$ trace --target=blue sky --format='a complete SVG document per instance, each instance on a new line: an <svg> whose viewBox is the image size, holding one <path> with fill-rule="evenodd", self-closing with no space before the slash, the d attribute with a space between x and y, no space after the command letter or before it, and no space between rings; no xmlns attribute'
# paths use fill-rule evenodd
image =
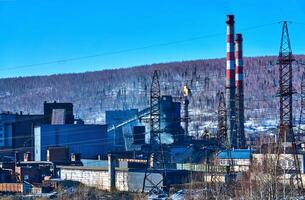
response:
<svg viewBox="0 0 305 200"><path fill-rule="evenodd" d="M305 54L305 1L287 0L256 0L252 1L240 0L149 0L87 0L0 0L0 77L26 76L90 71L164 62L225 57L225 19L227 14L234 14L236 19L236 31L243 33L244 41L244 56L273 55L278 54L281 26L275 22L284 20L291 21L289 25L292 47L295 54ZM83 57L98 54L99 56L69 61L65 59ZM53 64L28 66L28 65L50 62ZM262 25L262 27L255 29L246 29ZM172 45L158 45L172 42ZM200 39L188 40L200 36ZM64 60L58 63L52 61ZM189 41L175 43L176 42L185 40ZM213 35L213 37L204 37L208 35ZM150 46L150 48L140 48Z"/></svg>

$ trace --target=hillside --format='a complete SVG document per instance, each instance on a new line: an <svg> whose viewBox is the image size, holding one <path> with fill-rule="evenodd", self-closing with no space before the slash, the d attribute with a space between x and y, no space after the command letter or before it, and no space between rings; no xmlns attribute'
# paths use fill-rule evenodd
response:
<svg viewBox="0 0 305 200"><path fill-rule="evenodd" d="M190 103L191 115L193 122L197 122L209 115L216 112L217 104L216 91L224 91L225 77L225 59L210 59L208 60L199 60L148 65L123 69L107 70L92 72L32 77L24 77L0 79L0 110L16 112L22 111L25 113L41 113L44 100L45 101L74 102L75 112L78 117L82 118L91 123L102 123L104 118L104 111L110 109L135 108L146 108L149 104L149 94L152 71L156 69L161 69L160 83L161 81L162 94L170 94L174 96L181 96L183 83L187 81L192 91L192 95ZM249 57L244 59L245 71L245 109L246 120L250 117L259 119L263 117L269 119L273 119L277 116L278 112L276 109L278 100L275 96L278 85L278 66L269 67L269 61L276 61L276 57ZM294 77L294 87L298 92L300 89L300 78L303 71L302 67L295 66L293 69ZM297 59L305 60L305 56L297 56ZM216 120L216 115L212 115L213 120ZM296 100L293 105L298 108Z"/></svg>

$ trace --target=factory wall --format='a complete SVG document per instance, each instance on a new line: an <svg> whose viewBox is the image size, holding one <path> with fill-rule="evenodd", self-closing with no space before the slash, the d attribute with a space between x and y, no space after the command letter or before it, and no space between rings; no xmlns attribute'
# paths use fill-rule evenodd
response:
<svg viewBox="0 0 305 200"><path fill-rule="evenodd" d="M118 151L127 150L132 144L133 140L132 140L128 138L132 138L133 130L133 126L135 126L139 124L137 120L120 127L119 127L114 130L109 132L108 134L109 138L112 142L112 146L111 148L113 151L118 150ZM138 109L132 109L128 110L120 110L106 111L106 124L110 127L114 125L118 124L137 115L138 113Z"/></svg>
<svg viewBox="0 0 305 200"><path fill-rule="evenodd" d="M1 114L0 117L0 147L12 147L12 139L10 139L12 136L13 123L15 122L15 115L7 114Z"/></svg>
<svg viewBox="0 0 305 200"><path fill-rule="evenodd" d="M24 115L21 113L0 113L0 143L1 155L10 156L14 156L15 151L18 151L21 155L23 152L30 151L33 155L33 148L34 124L44 123L44 115Z"/></svg>
<svg viewBox="0 0 305 200"><path fill-rule="evenodd" d="M98 188L99 189L106 190L110 190L110 186L109 177L107 169L95 168L76 167L62 166L59 171L59 178L63 180L68 180L77 181L84 184L85 185Z"/></svg>
<svg viewBox="0 0 305 200"><path fill-rule="evenodd" d="M46 161L47 149L50 146L64 146L69 148L69 154L74 153L80 153L82 158L96 158L98 154L103 154L110 150L108 149L109 143L107 136L107 125L93 125L71 124L67 124L63 125L42 125L35 127L34 132L34 137L35 143L34 147L35 151L35 161Z"/></svg>
<svg viewBox="0 0 305 200"><path fill-rule="evenodd" d="M64 111L63 114L64 123L67 124L73 124L74 122L73 108L73 104L71 103L59 103L55 101L55 102L50 103L44 102L44 116L46 116L47 123L51 124L52 123L58 123L56 119L55 120L56 116L53 115L57 113L53 111L59 110L63 110Z"/></svg>
<svg viewBox="0 0 305 200"><path fill-rule="evenodd" d="M88 186L95 187L104 190L110 190L110 185L108 169L104 168L89 167L63 166L59 166L59 178L63 180L71 180L80 182ZM143 182L145 173L142 171L132 171L120 169L117 168L115 174L115 189L119 191L123 191L138 192L142 191ZM160 173L152 173L151 176L156 182L161 180L162 176Z"/></svg>
<svg viewBox="0 0 305 200"><path fill-rule="evenodd" d="M164 132L173 136L174 142L180 142L183 137L184 130L183 129L180 124L181 118L181 103L177 102L173 102L172 96L167 95L163 95L161 99L160 104L161 125L161 130L164 130Z"/></svg>
<svg viewBox="0 0 305 200"><path fill-rule="evenodd" d="M120 110L106 111L106 124L111 125L113 125L119 123L136 115L137 115L138 111L138 109L131 109L129 110Z"/></svg>

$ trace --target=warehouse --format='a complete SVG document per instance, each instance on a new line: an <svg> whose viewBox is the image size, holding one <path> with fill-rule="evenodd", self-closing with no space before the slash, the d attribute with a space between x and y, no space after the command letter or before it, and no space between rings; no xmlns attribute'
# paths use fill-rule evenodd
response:
<svg viewBox="0 0 305 200"><path fill-rule="evenodd" d="M68 148L69 154L74 153L80 153L82 158L96 158L97 155L106 153L109 150L108 147L109 144L107 136L107 125L94 125L74 124L52 125L48 125L39 125L34 128L34 134L35 140L34 144L35 154L35 161L46 161L47 151L48 147L57 146L64 146Z"/></svg>
<svg viewBox="0 0 305 200"><path fill-rule="evenodd" d="M71 180L80 182L88 186L99 188L99 189L113 191L113 190L122 191L137 192L141 192L143 187L143 181L145 173L145 169L141 168L130 168L121 166L117 166L117 160L115 160L113 156L109 155L108 158L108 164L106 167L102 167L98 164L97 166L57 166L58 170L58 175L60 179L65 180ZM166 183L162 177L164 174L162 170L153 170L151 174L153 182L162 182L162 185L174 185L188 183L189 181L189 173L185 170L166 170L167 176Z"/></svg>
<svg viewBox="0 0 305 200"><path fill-rule="evenodd" d="M33 148L33 128L35 124L42 123L44 122L44 115L36 115L24 114L21 112L17 113L4 112L0 114L0 147L2 156L14 156L15 152L11 149L18 151L21 155L24 152L28 151L32 152Z"/></svg>
<svg viewBox="0 0 305 200"><path fill-rule="evenodd" d="M132 137L132 133L133 127L134 126L138 125L138 120L134 120L122 126L116 127L117 125L138 115L138 109L132 109L128 110L114 110L106 111L106 123L108 126L108 128L115 127L113 130L109 131L108 134L109 138L112 142L113 146L112 150L115 151L123 151L128 149L131 145L132 141L127 139Z"/></svg>

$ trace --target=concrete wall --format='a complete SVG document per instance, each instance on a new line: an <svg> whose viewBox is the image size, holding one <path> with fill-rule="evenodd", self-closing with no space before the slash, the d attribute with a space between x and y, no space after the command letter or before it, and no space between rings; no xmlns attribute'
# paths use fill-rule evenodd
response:
<svg viewBox="0 0 305 200"><path fill-rule="evenodd" d="M91 187L96 187L103 190L110 190L110 185L108 172L107 170L83 168L79 168L75 167L76 168L60 168L59 174L61 179L66 180L70 180L77 181Z"/></svg>
<svg viewBox="0 0 305 200"><path fill-rule="evenodd" d="M107 169L83 167L69 166L59 166L59 178L65 180L71 180L80 182L88 186L96 187L102 190L110 190L110 177ZM116 169L115 178L115 189L119 191L141 192L142 190L144 176L144 172L140 171L140 172L124 170ZM159 182L163 176L158 173L152 173L151 176L154 182Z"/></svg>
<svg viewBox="0 0 305 200"><path fill-rule="evenodd" d="M115 178L115 188L120 191L128 191L129 189L129 185L128 178L129 180L129 175L128 171L116 171Z"/></svg>

